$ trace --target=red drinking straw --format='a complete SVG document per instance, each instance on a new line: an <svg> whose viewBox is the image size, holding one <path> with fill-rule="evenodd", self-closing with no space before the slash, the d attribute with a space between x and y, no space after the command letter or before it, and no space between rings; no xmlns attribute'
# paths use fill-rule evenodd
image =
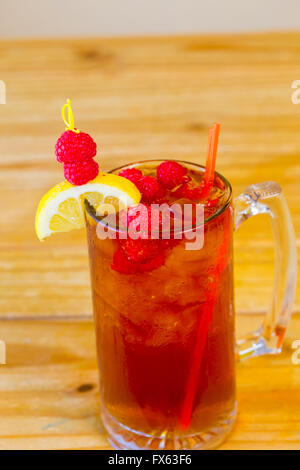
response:
<svg viewBox="0 0 300 470"><path fill-rule="evenodd" d="M224 228L223 240L218 253L218 261L210 288L206 293L206 298L205 307L201 314L197 330L195 349L191 361L189 375L187 381L186 393L180 416L180 425L182 429L189 429L198 381L200 368L206 344L216 296L218 279L220 274L226 266L225 257L227 253L229 238L227 226ZM208 197L213 185L219 133L220 131L220 123L215 123L210 129L205 172L203 182L203 196Z"/></svg>
<svg viewBox="0 0 300 470"><path fill-rule="evenodd" d="M218 261L215 267L215 273L209 289L206 294L205 305L200 317L199 323L197 328L195 349L191 361L188 379L187 380L186 392L180 416L180 425L182 429L188 429L190 425L194 401L198 383L200 369L204 351L206 346L209 329L212 317L215 300L217 294L218 282L219 277L226 267L228 259L227 256L230 239L231 228L227 226L224 226L223 239L217 255Z"/></svg>
<svg viewBox="0 0 300 470"><path fill-rule="evenodd" d="M209 136L207 152L206 165L203 181L202 185L203 187L202 195L204 198L208 196L213 186L216 160L218 144L220 129L220 124L215 122L209 130Z"/></svg>

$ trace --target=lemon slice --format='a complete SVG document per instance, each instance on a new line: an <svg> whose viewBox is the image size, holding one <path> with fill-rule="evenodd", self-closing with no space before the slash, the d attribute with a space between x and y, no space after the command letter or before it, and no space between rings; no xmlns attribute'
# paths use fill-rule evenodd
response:
<svg viewBox="0 0 300 470"><path fill-rule="evenodd" d="M44 195L39 204L36 215L35 223L35 227L38 238L41 240L57 232L66 232L74 229L78 229L84 227L83 202L86 198L97 211L97 215L103 213L107 210L107 206L114 206L117 208L130 206L139 203L141 198L141 194L135 185L130 181L120 176L112 174L101 174L87 184L79 186L75 186L66 181L60 183L55 186Z"/></svg>

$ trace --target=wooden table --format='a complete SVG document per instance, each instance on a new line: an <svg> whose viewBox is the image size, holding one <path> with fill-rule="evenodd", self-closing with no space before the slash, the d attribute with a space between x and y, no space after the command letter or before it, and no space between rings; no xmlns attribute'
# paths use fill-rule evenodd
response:
<svg viewBox="0 0 300 470"><path fill-rule="evenodd" d="M98 394L87 255L84 231L56 236L42 244L37 241L33 229L35 208L42 194L62 178L61 167L55 161L53 150L56 139L63 130L60 109L66 98L71 97L77 126L91 133L100 148L100 165L105 170L136 159L177 158L204 163L208 126L216 120L223 123L217 168L231 180L236 196L250 183L273 179L282 185L292 213L299 247L300 219L300 131L300 107L291 102L291 82L300 78L299 54L300 33L281 34L196 36L191 37L36 41L0 41L0 79L5 81L7 89L7 105L0 105L0 201L0 339L7 342L7 365L0 366L0 449L108 448L98 416ZM282 356L252 359L238 365L239 416L235 429L222 449L279 449L300 448L300 365L292 365L292 341L300 338L300 292L298 288L294 314ZM236 304L239 329L253 329L268 306L271 291L273 263L272 239L269 223L262 215L241 227L235 237Z"/></svg>

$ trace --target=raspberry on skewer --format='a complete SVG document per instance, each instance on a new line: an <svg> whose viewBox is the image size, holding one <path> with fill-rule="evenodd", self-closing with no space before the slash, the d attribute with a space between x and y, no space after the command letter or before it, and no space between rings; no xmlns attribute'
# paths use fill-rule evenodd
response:
<svg viewBox="0 0 300 470"><path fill-rule="evenodd" d="M78 163L64 163L64 173L65 179L74 185L82 185L96 178L99 172L99 166L97 162L91 159L82 161Z"/></svg>
<svg viewBox="0 0 300 470"><path fill-rule="evenodd" d="M90 135L79 130L74 127L74 118L69 98L62 109L62 116L66 126L66 130L65 131L58 140L55 147L55 152L58 162L64 164L64 174L67 181L74 185L82 185L97 177L99 170L98 163L93 160L96 154L97 150L96 144ZM68 109L68 121L65 117L65 110Z"/></svg>
<svg viewBox="0 0 300 470"><path fill-rule="evenodd" d="M57 159L58 163L77 163L88 159L92 159L96 154L97 148L96 144L89 134L82 132L78 133L72 130L66 130L57 141L55 148L55 152Z"/></svg>

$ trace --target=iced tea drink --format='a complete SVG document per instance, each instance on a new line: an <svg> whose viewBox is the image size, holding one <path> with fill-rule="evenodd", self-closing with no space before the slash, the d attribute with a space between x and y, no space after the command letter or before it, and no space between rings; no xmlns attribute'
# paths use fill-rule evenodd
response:
<svg viewBox="0 0 300 470"><path fill-rule="evenodd" d="M204 243L202 248L197 250L187 250L184 236L179 240L155 240L155 248L144 261L139 259L142 248L135 259L130 250L138 241L131 241L127 253L119 239L100 239L97 233L97 227L101 220L87 204L86 214L97 347L100 375L101 415L110 440L116 448L131 449L188 449L213 448L222 441L231 428L236 413L235 382L235 355L232 252L233 216L230 184L216 172L213 190L205 201ZM188 171L189 183L172 191L166 190L161 198L167 205L176 202L183 205L188 202L199 202L197 190L201 185L204 170L201 166L180 162ZM137 168L145 175L155 176L157 166L162 162L152 161L129 166Z"/></svg>

